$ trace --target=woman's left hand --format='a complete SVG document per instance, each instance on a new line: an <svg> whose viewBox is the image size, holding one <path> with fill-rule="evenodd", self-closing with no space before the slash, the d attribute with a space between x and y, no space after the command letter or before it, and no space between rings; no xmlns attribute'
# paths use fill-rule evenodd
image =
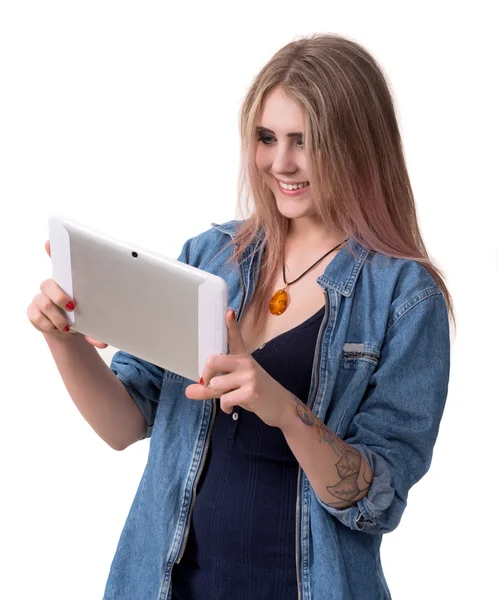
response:
<svg viewBox="0 0 498 600"><path fill-rule="evenodd" d="M230 351L229 355L211 355L207 358L201 380L204 384L191 384L186 389L186 397L193 400L204 400L216 398L220 398L220 408L229 415L237 405L256 414L269 426L282 427L286 421L295 411L295 404L293 395L268 374L247 351L234 312L230 309L225 316L228 329L228 340Z"/></svg>

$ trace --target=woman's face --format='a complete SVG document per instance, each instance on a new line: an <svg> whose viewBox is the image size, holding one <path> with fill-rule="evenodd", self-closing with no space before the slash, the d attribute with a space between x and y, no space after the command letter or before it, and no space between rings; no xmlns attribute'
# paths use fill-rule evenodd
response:
<svg viewBox="0 0 498 600"><path fill-rule="evenodd" d="M287 218L296 218L313 215L314 211L312 206L309 182L307 171L307 161L304 150L304 116L299 105L285 97L280 88L276 88L267 97L263 105L256 132L257 141L255 158L257 167L265 181L272 191L275 197L279 211ZM292 185L299 185L298 189L288 189Z"/></svg>

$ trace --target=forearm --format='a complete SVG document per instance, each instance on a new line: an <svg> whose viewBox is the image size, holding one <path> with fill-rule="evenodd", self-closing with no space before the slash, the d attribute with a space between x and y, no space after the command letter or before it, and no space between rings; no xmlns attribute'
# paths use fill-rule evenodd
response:
<svg viewBox="0 0 498 600"><path fill-rule="evenodd" d="M146 426L145 421L138 408L124 386L99 355L95 347L86 342L81 334L72 334L64 341L49 335L44 335L66 388L78 410L98 435L113 449L120 450L125 448L142 437Z"/></svg>
<svg viewBox="0 0 498 600"><path fill-rule="evenodd" d="M372 481L372 474L369 464L357 449L344 442L325 426L311 411L308 407L295 396L289 393L289 399L282 421L281 429L291 450L308 478L317 496L326 504L335 508L345 508L351 506L366 495Z"/></svg>

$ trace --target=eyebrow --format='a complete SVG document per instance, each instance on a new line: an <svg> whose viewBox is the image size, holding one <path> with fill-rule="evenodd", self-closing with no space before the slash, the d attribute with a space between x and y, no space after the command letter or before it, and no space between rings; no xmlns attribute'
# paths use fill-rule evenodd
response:
<svg viewBox="0 0 498 600"><path fill-rule="evenodd" d="M271 130L267 128L259 126L257 126L256 129L258 133L267 133L275 135L275 133ZM301 132L295 132L291 133L288 133L286 136L290 138L303 137L303 133Z"/></svg>

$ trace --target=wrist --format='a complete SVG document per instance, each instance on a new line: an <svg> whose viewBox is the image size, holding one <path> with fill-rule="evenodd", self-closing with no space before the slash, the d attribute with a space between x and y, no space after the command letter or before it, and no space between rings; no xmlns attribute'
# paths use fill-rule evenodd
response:
<svg viewBox="0 0 498 600"><path fill-rule="evenodd" d="M284 396L283 408L280 421L279 426L284 436L291 435L299 421L299 419L296 408L297 403L302 403L295 395L289 392Z"/></svg>
<svg viewBox="0 0 498 600"><path fill-rule="evenodd" d="M60 331L56 331L48 333L41 332L49 346L62 344L66 345L72 343L79 343L79 339L84 337L83 335L77 332L72 332L62 333Z"/></svg>

